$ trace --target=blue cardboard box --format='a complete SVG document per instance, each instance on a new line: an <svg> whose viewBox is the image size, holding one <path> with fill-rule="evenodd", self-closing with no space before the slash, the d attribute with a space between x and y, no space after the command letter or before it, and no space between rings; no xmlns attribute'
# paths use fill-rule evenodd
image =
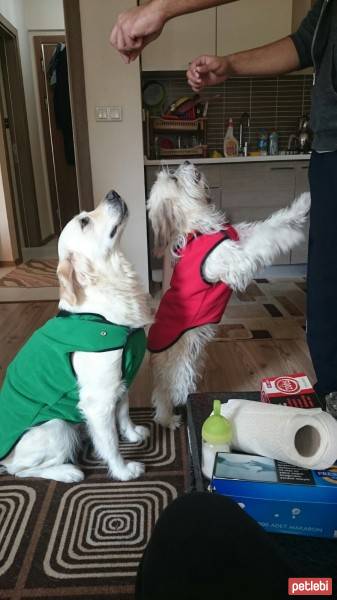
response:
<svg viewBox="0 0 337 600"><path fill-rule="evenodd" d="M329 469L324 471L314 471L302 469L282 462L259 456L235 453L217 453L211 485L212 491L230 497L236 502L267 531L316 537L337 538L337 463Z"/></svg>

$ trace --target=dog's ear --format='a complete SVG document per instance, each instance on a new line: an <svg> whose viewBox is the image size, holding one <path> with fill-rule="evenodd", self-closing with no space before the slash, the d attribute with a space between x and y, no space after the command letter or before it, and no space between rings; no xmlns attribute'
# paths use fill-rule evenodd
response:
<svg viewBox="0 0 337 600"><path fill-rule="evenodd" d="M77 253L72 253L71 255L59 262L57 273L60 284L60 297L73 306L82 302L84 298L84 292L85 288L94 283L95 277L94 270L89 260Z"/></svg>
<svg viewBox="0 0 337 600"><path fill-rule="evenodd" d="M57 270L57 275L59 280L60 286L60 298L65 300L68 304L73 305L77 305L77 297L76 290L75 273L74 268L70 257L59 262Z"/></svg>
<svg viewBox="0 0 337 600"><path fill-rule="evenodd" d="M163 256L167 247L174 237L178 229L176 219L174 208L170 199L167 199L162 202L155 212L152 219L152 224L154 232L154 237L155 255L159 257Z"/></svg>
<svg viewBox="0 0 337 600"><path fill-rule="evenodd" d="M75 275L75 279L77 287L83 289L93 284L96 278L94 269L93 265L89 259L85 257L78 253L73 253L71 260L73 267Z"/></svg>

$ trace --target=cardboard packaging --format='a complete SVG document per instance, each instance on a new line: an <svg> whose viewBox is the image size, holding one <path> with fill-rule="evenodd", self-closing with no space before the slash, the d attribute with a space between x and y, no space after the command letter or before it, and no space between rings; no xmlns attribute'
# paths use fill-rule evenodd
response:
<svg viewBox="0 0 337 600"><path fill-rule="evenodd" d="M322 407L319 399L311 385L309 380L305 373L296 373L294 374L268 378L264 378L261 383L261 402L265 402L273 404L278 404L300 408L311 408Z"/></svg>
<svg viewBox="0 0 337 600"><path fill-rule="evenodd" d="M237 503L268 532L280 533L329 538L337 538L337 463L329 469L324 471L314 471L302 469L285 463L260 456L232 453L217 453L211 485L211 491L231 497Z"/></svg>

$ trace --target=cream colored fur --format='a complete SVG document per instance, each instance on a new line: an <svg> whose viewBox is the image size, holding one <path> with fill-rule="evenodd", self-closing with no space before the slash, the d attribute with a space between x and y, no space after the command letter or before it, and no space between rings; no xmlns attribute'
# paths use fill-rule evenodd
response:
<svg viewBox="0 0 337 600"><path fill-rule="evenodd" d="M60 309L78 313L98 313L111 322L136 328L144 326L152 322L149 299L142 287L133 269L122 253L120 247L120 237L125 225L127 214L126 204L117 194L110 192L105 199L93 212L79 214L67 224L59 239L59 258L58 275L60 282ZM118 428L121 435L130 442L138 442L146 438L149 432L145 427L134 425L129 416L127 391L122 380L122 349L100 353L90 353L76 352L72 358L80 390L79 408L82 412L97 456L106 463L110 476L119 480L129 480L140 476L144 470L143 464L136 462L125 462L119 451ZM42 425L34 427L23 436L9 456L2 463L2 469L18 477L41 477L66 482L73 482L83 480L83 474L75 462L80 441L76 428L61 420L53 420Z"/></svg>

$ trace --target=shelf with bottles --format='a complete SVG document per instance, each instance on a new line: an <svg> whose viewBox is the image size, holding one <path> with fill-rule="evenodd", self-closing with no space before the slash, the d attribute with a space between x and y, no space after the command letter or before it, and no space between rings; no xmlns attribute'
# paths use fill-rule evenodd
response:
<svg viewBox="0 0 337 600"><path fill-rule="evenodd" d="M167 118L147 115L146 124L146 151L147 157L151 159L172 158L206 158L208 149L207 142L207 118L201 117L194 119Z"/></svg>

